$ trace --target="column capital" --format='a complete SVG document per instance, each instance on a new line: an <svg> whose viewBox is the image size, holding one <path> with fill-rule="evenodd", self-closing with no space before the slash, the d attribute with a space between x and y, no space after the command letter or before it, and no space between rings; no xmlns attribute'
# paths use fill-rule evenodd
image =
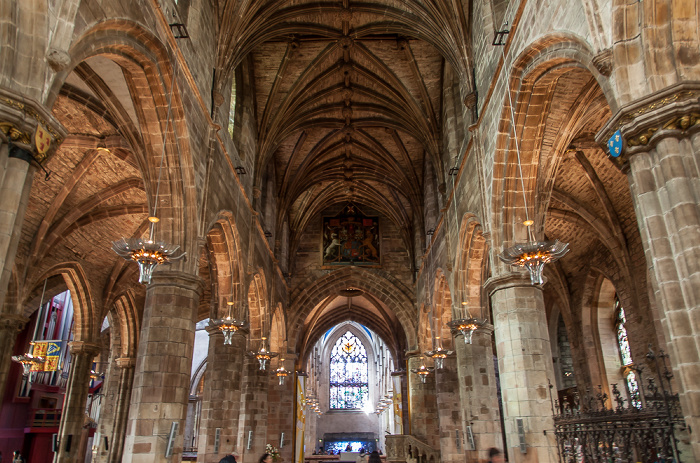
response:
<svg viewBox="0 0 700 463"><path fill-rule="evenodd" d="M154 271L151 282L148 286L147 291L160 287L172 287L174 286L196 292L200 297L203 293L204 287L204 280L200 277L186 272L176 271Z"/></svg>
<svg viewBox="0 0 700 463"><path fill-rule="evenodd" d="M93 356L93 357L100 353L102 346L94 343L79 341L72 341L69 343L69 347L71 355L84 354Z"/></svg>
<svg viewBox="0 0 700 463"><path fill-rule="evenodd" d="M132 357L121 357L114 360L118 368L123 369L132 369L134 368L136 363L136 359Z"/></svg>
<svg viewBox="0 0 700 463"><path fill-rule="evenodd" d="M21 315L11 314L2 314L0 317L0 331L20 332L25 326L30 319Z"/></svg>
<svg viewBox="0 0 700 463"><path fill-rule="evenodd" d="M684 138L695 132L700 131L700 82L694 81L688 81L670 86L623 106L596 135L596 142L605 147L604 151L608 152L607 142L620 130L621 144L619 156L613 156L612 160L620 167L625 168L628 164L630 156L642 152L648 152L661 140L668 137L679 138Z"/></svg>
<svg viewBox="0 0 700 463"><path fill-rule="evenodd" d="M24 95L15 92L7 88L0 88L0 136L3 142L11 142L27 155L30 159L26 159L22 156L15 156L30 162L32 158L40 164L44 164L66 137L67 131L54 117L50 111L37 101ZM37 134L38 127L44 128Z"/></svg>
<svg viewBox="0 0 700 463"><path fill-rule="evenodd" d="M483 284L489 297L493 296L494 293L501 290L518 287L529 287L541 291L543 287L532 285L529 275L525 273L512 273L508 274L491 277Z"/></svg>

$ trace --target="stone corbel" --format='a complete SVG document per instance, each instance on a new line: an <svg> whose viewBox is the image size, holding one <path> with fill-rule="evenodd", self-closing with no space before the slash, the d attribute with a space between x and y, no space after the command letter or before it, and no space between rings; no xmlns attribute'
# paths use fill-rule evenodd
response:
<svg viewBox="0 0 700 463"><path fill-rule="evenodd" d="M661 140L668 137L679 138L684 138L700 130L700 82L684 82L669 87L622 107L596 135L596 142L602 146L605 152L608 152L607 143L619 130L622 140L622 147L620 155L611 159L624 170L628 167L630 157L637 153L650 151Z"/></svg>
<svg viewBox="0 0 700 463"><path fill-rule="evenodd" d="M0 135L3 143L11 144L14 148L13 156L29 162L33 160L43 166L66 137L66 130L53 116L50 111L37 101L5 88L0 88Z"/></svg>

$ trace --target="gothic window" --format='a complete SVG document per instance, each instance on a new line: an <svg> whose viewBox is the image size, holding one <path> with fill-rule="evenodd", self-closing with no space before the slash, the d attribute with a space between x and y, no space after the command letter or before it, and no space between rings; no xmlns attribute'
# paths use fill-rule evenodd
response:
<svg viewBox="0 0 700 463"><path fill-rule="evenodd" d="M632 405L637 408L641 408L641 403L638 384L635 371L631 367L633 364L626 328L625 329L626 319L625 312L617 296L615 299L615 325L618 343L622 364L626 371L624 375L626 384Z"/></svg>
<svg viewBox="0 0 700 463"><path fill-rule="evenodd" d="M368 401L368 362L365 348L360 340L348 330L344 335L339 338L332 349L330 359L330 409L362 409Z"/></svg>
<svg viewBox="0 0 700 463"><path fill-rule="evenodd" d="M626 320L625 315L624 308L622 307L618 298L615 299L616 327L617 338L622 362L623 367L633 364L632 360L630 348L627 335L627 331L625 327Z"/></svg>
<svg viewBox="0 0 700 463"><path fill-rule="evenodd" d="M228 127L228 132L233 139L235 124L236 97L236 83L235 72L232 81L232 86L230 100L230 105Z"/></svg>

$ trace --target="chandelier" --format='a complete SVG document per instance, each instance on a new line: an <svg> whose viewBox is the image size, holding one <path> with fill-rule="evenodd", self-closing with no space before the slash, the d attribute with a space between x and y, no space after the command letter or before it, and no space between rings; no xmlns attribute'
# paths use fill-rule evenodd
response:
<svg viewBox="0 0 700 463"><path fill-rule="evenodd" d="M179 251L180 246L154 240L154 230L155 224L159 219L154 216L148 218L151 223L151 230L149 239L145 240L140 238L123 238L112 243L112 247L113 251L126 260L132 260L138 263L139 269L139 283L146 284L150 284L153 272L156 266L172 261L180 260L185 257L186 253Z"/></svg>
<svg viewBox="0 0 700 463"><path fill-rule="evenodd" d="M104 378L104 373L98 372L95 370L91 370L89 376L91 381L96 381L101 379Z"/></svg>
<svg viewBox="0 0 700 463"><path fill-rule="evenodd" d="M154 201L153 214L148 218L150 225L149 240L138 238L122 238L112 243L112 250L122 258L137 262L139 269L139 283L150 284L153 271L159 265L182 259L187 253L178 251L181 246L155 240L155 226L159 219L156 214L158 205L159 189L166 149L166 140L170 123L170 117L172 109L172 101L174 90L176 86L176 69L174 69L168 105L165 129L163 133L162 150ZM177 137L175 130L175 123L172 127L175 138ZM179 144L175 142L176 147L179 155Z"/></svg>
<svg viewBox="0 0 700 463"><path fill-rule="evenodd" d="M36 356L26 353L27 354L11 356L13 361L21 364L23 369L23 376L29 376L33 367L44 364L46 360L42 357Z"/></svg>
<svg viewBox="0 0 700 463"><path fill-rule="evenodd" d="M279 380L279 386L283 386L285 382L285 380L289 373L289 371L285 369L284 364L284 360L282 357L280 360L280 366L276 371L275 369L275 373Z"/></svg>
<svg viewBox="0 0 700 463"><path fill-rule="evenodd" d="M540 285L544 284L542 276L544 265L548 263L554 262L565 255L569 250L569 243L563 243L558 240L552 241L532 241L522 244L517 244L504 250L498 257L505 263L511 265L525 267L529 272L532 285Z"/></svg>
<svg viewBox="0 0 700 463"><path fill-rule="evenodd" d="M224 339L224 345L231 345L233 336L236 332L246 327L246 321L232 317L231 312L234 302L229 301L227 302L228 308L228 314L225 318L212 320L210 321L210 325L219 329L223 333Z"/></svg>
<svg viewBox="0 0 700 463"><path fill-rule="evenodd" d="M425 364L424 357L421 356L421 364L419 368L410 369L411 371L419 376L421 383L425 384L428 376L434 371L435 367L427 367Z"/></svg>
<svg viewBox="0 0 700 463"><path fill-rule="evenodd" d="M454 334L462 333L465 344L472 344L472 337L474 332L485 325L487 321L486 319L478 319L472 316L468 308L466 307L467 303L463 301L462 305L466 313L464 317L453 320L447 323L448 326Z"/></svg>
<svg viewBox="0 0 700 463"><path fill-rule="evenodd" d="M259 362L260 367L259 370L264 371L266 370L267 362L278 355L277 353L271 352L266 349L265 346L266 337L262 337L261 345L260 349L256 352L249 352L248 355L257 359Z"/></svg>
<svg viewBox="0 0 700 463"><path fill-rule="evenodd" d="M444 366L444 359L450 356L455 352L446 350L441 347L439 342L440 336L436 336L436 342L437 346L431 351L426 352L423 354L434 359L435 369L442 369Z"/></svg>

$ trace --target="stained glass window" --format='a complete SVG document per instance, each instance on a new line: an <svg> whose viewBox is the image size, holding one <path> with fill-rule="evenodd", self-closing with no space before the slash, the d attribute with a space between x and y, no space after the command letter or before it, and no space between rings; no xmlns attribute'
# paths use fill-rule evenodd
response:
<svg viewBox="0 0 700 463"><path fill-rule="evenodd" d="M626 321L624 309L620 303L619 299L615 298L616 328L618 343L623 367L633 364L625 325Z"/></svg>
<svg viewBox="0 0 700 463"><path fill-rule="evenodd" d="M631 404L640 410L642 405L640 397L639 388L635 372L631 370L627 373L626 380L627 386L630 396Z"/></svg>
<svg viewBox="0 0 700 463"><path fill-rule="evenodd" d="M230 105L228 127L228 132L232 138L234 134L235 124L236 96L236 79L234 74L232 81L232 87L230 101Z"/></svg>
<svg viewBox="0 0 700 463"><path fill-rule="evenodd" d="M348 330L345 334L338 339L331 352L330 361L330 409L362 409L366 404L368 397L368 362L365 348L360 340Z"/></svg>

